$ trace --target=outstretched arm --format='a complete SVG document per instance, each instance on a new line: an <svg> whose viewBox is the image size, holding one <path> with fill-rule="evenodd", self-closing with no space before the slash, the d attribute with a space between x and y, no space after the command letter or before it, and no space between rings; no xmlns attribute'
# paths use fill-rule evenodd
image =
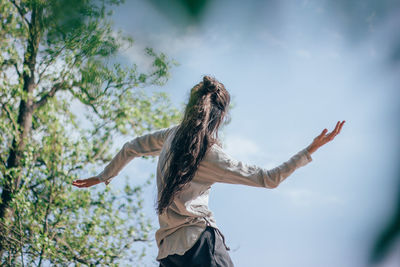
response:
<svg viewBox="0 0 400 267"><path fill-rule="evenodd" d="M220 148L218 146L212 147L213 149L204 162L199 168L203 168L207 170L202 173L209 173L209 175L204 175L203 179L207 180L212 183L217 182L233 184L239 184L258 187L275 188L296 170L312 161L311 153L315 152L320 147L333 139L340 131L344 123L344 120L342 123L338 122L334 130L330 133L325 135L327 131L325 128L320 135L315 138L311 144L297 153L285 162L274 168L268 170L255 165L247 164L231 157Z"/></svg>
<svg viewBox="0 0 400 267"><path fill-rule="evenodd" d="M108 185L113 177L117 176L124 166L130 162L133 158L141 156L158 156L163 146L165 140L171 131L178 126L172 126L172 127L159 130L136 138L124 144L122 148L114 157L111 161L104 169L99 175L86 179L73 181L72 185L79 187L89 187L97 184L103 182Z"/></svg>

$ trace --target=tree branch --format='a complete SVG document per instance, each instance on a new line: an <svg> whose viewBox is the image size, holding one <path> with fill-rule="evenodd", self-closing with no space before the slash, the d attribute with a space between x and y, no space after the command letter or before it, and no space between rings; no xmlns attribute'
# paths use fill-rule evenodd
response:
<svg viewBox="0 0 400 267"><path fill-rule="evenodd" d="M19 79L21 79L22 75L20 71L19 72L17 63L14 63L14 66L17 73Z"/></svg>
<svg viewBox="0 0 400 267"><path fill-rule="evenodd" d="M0 155L0 159L1 163L5 166L3 167L6 167L6 162Z"/></svg>
<svg viewBox="0 0 400 267"><path fill-rule="evenodd" d="M110 141L111 140L107 139L100 148L98 152L93 156L92 160L95 161L101 156L108 146L110 142Z"/></svg>
<svg viewBox="0 0 400 267"><path fill-rule="evenodd" d="M4 69L9 67L14 66L19 79L21 76L22 78L21 73L18 68L18 66L16 60L12 59L7 59L3 61L0 67L0 70L4 70Z"/></svg>
<svg viewBox="0 0 400 267"><path fill-rule="evenodd" d="M128 242L130 243L126 243L119 251L119 253L109 256L113 259L111 260L114 261L114 259L120 257L120 256L123 252L125 250L130 247L132 243ZM146 242L151 241L153 240L142 238L135 238L131 241L136 242ZM95 263L96 265L100 263L100 261L98 261Z"/></svg>
<svg viewBox="0 0 400 267"><path fill-rule="evenodd" d="M27 189L34 191L32 192L36 192L32 189L34 189L38 186L41 185L47 181L49 181L55 177L51 176L48 176L47 178L41 181L36 183L37 184L33 184L26 188L29 188ZM84 164L80 165L78 165L68 170L68 175L73 171L77 170L78 169L84 169L82 168L86 165ZM48 165L44 164L42 165L46 166Z"/></svg>
<svg viewBox="0 0 400 267"><path fill-rule="evenodd" d="M67 248L72 255L73 259L78 262L81 263L85 264L89 266L93 266L92 265L89 261L87 261L81 258L77 255L76 255L74 250L69 245L65 240L56 236L55 235L55 240L60 243L66 248Z"/></svg>
<svg viewBox="0 0 400 267"><path fill-rule="evenodd" d="M39 84L44 74L48 68L57 58L62 52L66 47L66 44L65 44L55 53L54 53L48 61L45 59L39 64L38 69L39 74L38 75L38 80L37 84ZM39 70L42 66L42 65L46 63L47 63L46 65L40 73ZM71 67L72 69L72 66Z"/></svg>
<svg viewBox="0 0 400 267"><path fill-rule="evenodd" d="M50 91L43 95L41 99L37 101L33 104L33 109L39 108L40 107L47 103L48 99L54 96L56 92L64 87L64 83L60 82L61 83L56 83L51 89Z"/></svg>
<svg viewBox="0 0 400 267"><path fill-rule="evenodd" d="M2 106L3 108L6 112L8 117L11 121L16 131L19 129L17 128L19 128L17 123L12 116L12 114L10 110L6 104L3 104Z"/></svg>
<svg viewBox="0 0 400 267"><path fill-rule="evenodd" d="M10 1L18 11L19 14L25 23L29 26L30 26L30 23L25 16L24 16L26 12L25 11L22 7L17 4L15 0L10 0Z"/></svg>
<svg viewBox="0 0 400 267"><path fill-rule="evenodd" d="M52 203L53 197L53 195L52 195L55 182L55 179L53 179L52 184L50 188L49 196L49 200L47 204L47 208L46 208L44 220L42 228L42 233L43 235L47 234L48 230L48 218L50 211L50 207ZM38 265L39 266L41 266L42 261L44 252L46 248L46 245L44 245L41 250L40 253L40 259ZM54 177L53 174L50 176Z"/></svg>
<svg viewBox="0 0 400 267"><path fill-rule="evenodd" d="M72 87L79 87L79 85L73 85L69 90L72 95L76 98L83 104L92 108L96 115L97 114L101 119L102 117L101 115L93 103L94 99L92 101L83 99L81 96L73 91ZM85 90L82 90L82 92L86 94L89 98L90 97Z"/></svg>

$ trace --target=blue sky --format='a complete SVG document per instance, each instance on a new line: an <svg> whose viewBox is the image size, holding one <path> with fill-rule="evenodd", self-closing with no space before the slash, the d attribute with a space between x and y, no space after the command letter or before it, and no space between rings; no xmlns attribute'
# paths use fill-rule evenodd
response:
<svg viewBox="0 0 400 267"><path fill-rule="evenodd" d="M347 120L340 135L312 155L314 161L294 172L277 188L272 190L238 185L215 184L211 191L209 206L231 249L230 255L236 266L266 266L283 267L300 266L351 267L364 266L377 230L382 227L393 210L396 190L396 164L399 158L399 130L398 123L399 103L399 67L388 63L392 33L396 30L397 21L393 16L375 23L373 12L365 18L365 34L359 40L354 40L351 33L335 11L323 1L280 1L272 12L263 5L246 5L244 1L214 1L207 9L202 23L198 25L178 26L145 1L129 1L115 10L114 19L116 27L135 38L134 46L124 51L123 55L128 62L136 63L144 69L150 65L150 59L144 56L143 50L147 45L181 63L171 70L171 78L164 87L149 89L167 91L177 108L186 102L190 88L201 80L203 74L214 75L231 93L235 106L231 113L232 121L221 133L226 151L237 159L270 169L282 163L309 144L325 128L332 130L338 120ZM133 184L140 184L154 172L157 163L135 158L118 176L123 185L123 176L128 176ZM156 195L156 181L146 191L146 211L158 228L158 222L153 206ZM397 266L399 260L400 241L381 267ZM154 267L157 250L155 242L148 250L147 264ZM112 181L112 186L118 187L118 177Z"/></svg>

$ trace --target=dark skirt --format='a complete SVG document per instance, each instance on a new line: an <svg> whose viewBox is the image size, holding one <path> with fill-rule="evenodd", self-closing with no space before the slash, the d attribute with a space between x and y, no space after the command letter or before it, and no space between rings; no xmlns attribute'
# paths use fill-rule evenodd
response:
<svg viewBox="0 0 400 267"><path fill-rule="evenodd" d="M228 253L227 248L224 241L223 235L216 229L208 225L205 230L201 235L199 239L192 248L186 251L184 255L180 255L174 254L160 260L160 267L196 267L234 267L233 263Z"/></svg>

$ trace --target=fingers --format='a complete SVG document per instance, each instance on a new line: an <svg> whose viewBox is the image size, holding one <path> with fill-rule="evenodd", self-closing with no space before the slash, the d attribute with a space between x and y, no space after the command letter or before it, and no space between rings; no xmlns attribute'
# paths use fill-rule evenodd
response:
<svg viewBox="0 0 400 267"><path fill-rule="evenodd" d="M328 134L328 139L331 139L329 140L333 139L333 138L336 134L339 128L340 122L341 121L338 121L333 131Z"/></svg>
<svg viewBox="0 0 400 267"><path fill-rule="evenodd" d="M88 183L86 181L82 180L76 180L72 182L72 185L79 187L87 187L88 185Z"/></svg>
<svg viewBox="0 0 400 267"><path fill-rule="evenodd" d="M89 187L95 184L92 180L92 179L88 178L90 179L80 180L76 180L72 182L72 185L82 188L83 187Z"/></svg>
<svg viewBox="0 0 400 267"><path fill-rule="evenodd" d="M71 183L74 185L80 185L84 182L81 180L76 180Z"/></svg>
<svg viewBox="0 0 400 267"><path fill-rule="evenodd" d="M96 177L87 178L89 179L77 180L73 181L72 184L73 185L77 187L90 187L100 183L101 182L98 177L94 176Z"/></svg>
<svg viewBox="0 0 400 267"><path fill-rule="evenodd" d="M328 131L326 128L324 129L323 130L320 135L319 135L315 138L310 146L310 147L314 148L318 148L322 146L328 142L334 139L335 136L340 133L341 130L345 122L345 121L339 122L341 121L338 121L335 126L334 130L326 135L326 134ZM317 149L311 149L312 152L316 150Z"/></svg>
<svg viewBox="0 0 400 267"><path fill-rule="evenodd" d="M345 121L341 121L343 122L338 121L335 127L335 129L326 136L327 141L329 141L333 140L336 135L339 134L340 131Z"/></svg>
<svg viewBox="0 0 400 267"><path fill-rule="evenodd" d="M338 132L338 134L339 134L345 122L345 121L344 119L340 125Z"/></svg>
<svg viewBox="0 0 400 267"><path fill-rule="evenodd" d="M339 122L341 121L338 121L335 128L333 132L334 134L335 137L338 133L339 134L340 131L345 121Z"/></svg>
<svg viewBox="0 0 400 267"><path fill-rule="evenodd" d="M340 126L340 121L338 121L336 125L334 130L333 131L336 135L338 131Z"/></svg>
<svg viewBox="0 0 400 267"><path fill-rule="evenodd" d="M326 133L328 130L326 128L321 132L320 137L323 137Z"/></svg>

